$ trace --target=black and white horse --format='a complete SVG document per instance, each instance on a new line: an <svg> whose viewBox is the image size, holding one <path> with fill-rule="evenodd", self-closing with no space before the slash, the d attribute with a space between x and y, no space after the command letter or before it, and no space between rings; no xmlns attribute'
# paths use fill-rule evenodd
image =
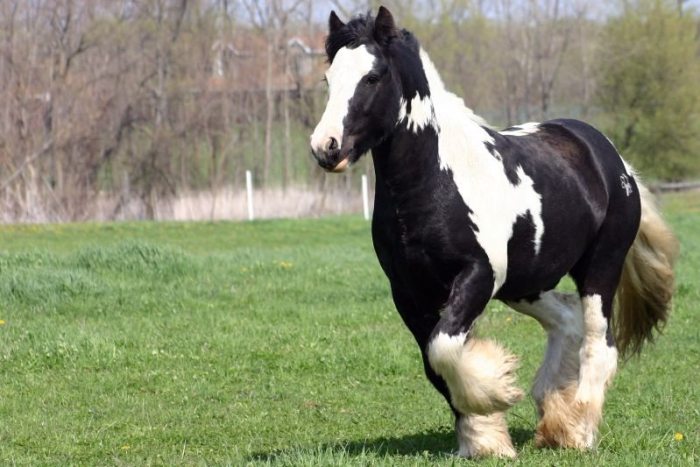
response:
<svg viewBox="0 0 700 467"><path fill-rule="evenodd" d="M618 356L615 341L622 352L636 353L665 320L673 288L673 266L677 242L654 208L651 197L605 135L583 122L563 119L522 125L499 132L490 129L453 94L447 91L432 62L411 33L397 28L390 12L381 6L377 14L358 17L345 24L331 12L327 41L329 102L311 138L312 151L319 164L328 171L340 172L371 150L377 177L372 234L377 257L390 282L395 306L421 348L426 375L447 400L455 414L460 455L471 457L484 455L515 456L504 413L524 396L515 385L516 358L493 341L472 336L472 324L494 297L539 321L549 335L547 349L532 390L540 418L536 435L537 446L592 448L601 417L605 390L616 370ZM579 294L564 294L552 290L567 273L575 283ZM616 319L612 321L615 294L619 298Z"/></svg>

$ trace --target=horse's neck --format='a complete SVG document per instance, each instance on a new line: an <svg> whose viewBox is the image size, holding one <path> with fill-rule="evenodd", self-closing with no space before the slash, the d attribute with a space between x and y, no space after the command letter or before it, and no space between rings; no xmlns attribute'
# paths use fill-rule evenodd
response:
<svg viewBox="0 0 700 467"><path fill-rule="evenodd" d="M440 129L439 134L438 157L441 168L455 171L458 167L460 173L465 177L487 180L501 169L493 155L488 148L495 144L494 138L485 127L485 121L474 114L472 110L466 107L461 98L449 92L443 90L433 97L437 123Z"/></svg>
<svg viewBox="0 0 700 467"><path fill-rule="evenodd" d="M424 186L435 174L435 170L438 166L438 139L436 134L414 133L404 128L398 128L390 137L372 151L377 181L385 185L391 192L404 193L411 191L419 186Z"/></svg>
<svg viewBox="0 0 700 467"><path fill-rule="evenodd" d="M420 48L420 58L430 91L432 100L435 108L443 117L457 114L461 117L469 120L468 125L476 129L484 126L488 126L486 121L482 118L474 113L473 110L465 106L463 100L458 96L446 89L445 85L436 68L426 51ZM439 120L441 115L438 115Z"/></svg>
<svg viewBox="0 0 700 467"><path fill-rule="evenodd" d="M443 170L456 164L469 167L472 174L481 177L488 176L489 167L492 157L486 149L488 145L494 143L493 138L486 129L487 123L464 104L462 98L447 90L436 68L425 50L420 49L420 58L430 92L429 98L421 99L414 98L411 102L410 111L406 116L409 128L414 128L432 126L439 135L439 144L436 155ZM404 102L402 109L407 107Z"/></svg>
<svg viewBox="0 0 700 467"><path fill-rule="evenodd" d="M440 89L438 94L422 100L414 99L410 106L410 112L406 113L406 104L402 105L401 119L392 135L383 143L373 150L377 179L383 181L398 190L406 189L413 191L418 187L428 188L434 185L434 179L449 168L459 166L475 177L487 177L493 157L488 152L484 143L493 142L492 136L479 124L484 121L472 113L456 95Z"/></svg>
<svg viewBox="0 0 700 467"><path fill-rule="evenodd" d="M495 159L487 149L488 142L493 144L493 138L484 127L486 122L465 106L461 98L446 90L441 78L426 53L421 50L421 59L430 90L430 96L421 99L418 95L402 103L396 130L386 141L373 150L377 182L385 184L388 191L407 202L411 195L424 196L426 190L437 189L445 172L459 170L461 176L466 179L490 180L492 172L499 170L494 164Z"/></svg>

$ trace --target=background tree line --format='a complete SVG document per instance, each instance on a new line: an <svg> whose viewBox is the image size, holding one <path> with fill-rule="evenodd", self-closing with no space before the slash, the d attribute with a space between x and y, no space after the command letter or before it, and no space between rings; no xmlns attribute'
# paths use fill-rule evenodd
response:
<svg viewBox="0 0 700 467"><path fill-rule="evenodd" d="M70 220L90 218L158 217L158 203L194 193L217 193L241 188L245 169L254 170L257 185L280 191L285 199L300 189L325 194L353 187L359 170L340 177L325 177L308 158L308 137L325 105L323 38L328 11L333 7L346 17L378 7L376 1L250 0L3 0L0 4L0 198L3 220ZM649 179L676 180L700 176L700 18L690 2L663 0L619 0L612 6L602 1L566 0L385 0L403 26L413 31L433 58L449 88L462 96L467 104L497 127L525 121L564 116L587 119L605 130L628 159ZM371 172L368 159L363 161L365 171Z"/></svg>

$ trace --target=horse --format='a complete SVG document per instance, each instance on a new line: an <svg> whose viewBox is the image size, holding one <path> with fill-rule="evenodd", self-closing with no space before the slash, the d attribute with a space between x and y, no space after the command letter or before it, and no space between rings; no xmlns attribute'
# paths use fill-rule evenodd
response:
<svg viewBox="0 0 700 467"><path fill-rule="evenodd" d="M667 319L674 286L673 264L678 253L677 240L658 212L652 196L606 136L581 120L565 119L531 122L496 132L464 105L463 100L447 90L432 61L411 32L397 27L390 11L380 6L375 17L368 13L344 22L331 11L325 47L329 66L325 74L329 92L328 103L310 139L313 158L327 172L341 172L370 151L377 180L371 229L375 253L389 282L394 305L420 348L425 374L453 410L460 457L517 456L505 420L506 411L524 397L516 382L517 358L495 341L475 336L473 325L492 298L536 319L547 333L547 348L531 390L537 408L536 447L594 449L606 390L616 372L618 356L637 354ZM574 280L576 294L554 290L561 279L568 275Z"/></svg>

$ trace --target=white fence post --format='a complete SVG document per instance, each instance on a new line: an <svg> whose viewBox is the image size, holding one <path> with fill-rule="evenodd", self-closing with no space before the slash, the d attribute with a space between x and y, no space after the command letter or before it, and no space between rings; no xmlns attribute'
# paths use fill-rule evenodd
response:
<svg viewBox="0 0 700 467"><path fill-rule="evenodd" d="M248 218L250 221L254 220L254 214L253 191L253 186L252 173L250 170L246 170L246 182L247 198Z"/></svg>
<svg viewBox="0 0 700 467"><path fill-rule="evenodd" d="M362 175L361 179L362 185L363 210L365 221L370 219L369 207L368 192L368 184L367 175Z"/></svg>

